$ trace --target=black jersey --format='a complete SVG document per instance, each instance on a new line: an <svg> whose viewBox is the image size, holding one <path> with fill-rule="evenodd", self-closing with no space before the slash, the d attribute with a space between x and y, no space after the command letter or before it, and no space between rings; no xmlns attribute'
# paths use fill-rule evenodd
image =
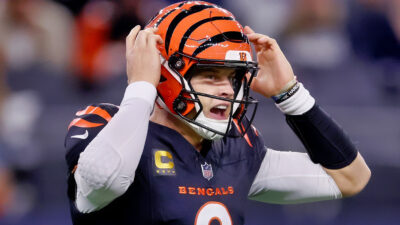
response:
<svg viewBox="0 0 400 225"><path fill-rule="evenodd" d="M77 116L71 123L65 141L66 151L66 158L69 170L68 187L72 220L75 225L100 225L163 224L219 224L224 225L233 224L237 225L244 224L245 205L250 188L257 173L266 151L262 140L255 129L250 129L243 138L224 138L220 140L211 142L205 142L201 152L199 152L176 131L150 121L143 153L136 171L134 181L125 193L100 210L86 214L80 213L74 205L76 184L73 175L80 154L90 142L107 123L118 110L117 106L107 104L91 105L76 114ZM240 132L235 128L241 124L237 124L232 128L232 132Z"/></svg>

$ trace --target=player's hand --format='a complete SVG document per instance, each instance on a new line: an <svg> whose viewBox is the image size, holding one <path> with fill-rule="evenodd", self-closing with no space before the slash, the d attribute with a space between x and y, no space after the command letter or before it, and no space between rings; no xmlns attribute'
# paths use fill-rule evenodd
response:
<svg viewBox="0 0 400 225"><path fill-rule="evenodd" d="M261 94L266 97L270 97L278 94L290 81L294 79L294 74L292 68L290 64L284 55L279 46L275 40L265 35L259 34L254 32L250 27L246 26L244 29L244 33L248 36L250 42L254 45L257 55L258 62L260 70L258 72L257 77L254 78L251 86L252 90Z"/></svg>
<svg viewBox="0 0 400 225"><path fill-rule="evenodd" d="M159 54L159 50L157 48L157 44L162 44L163 42L162 38L158 35L154 33L158 30L155 28L148 28L141 31L139 24L133 28L129 34L126 39L126 49L127 71L128 84L137 81L146 81L152 83L156 88L159 82L161 71L161 66Z"/></svg>

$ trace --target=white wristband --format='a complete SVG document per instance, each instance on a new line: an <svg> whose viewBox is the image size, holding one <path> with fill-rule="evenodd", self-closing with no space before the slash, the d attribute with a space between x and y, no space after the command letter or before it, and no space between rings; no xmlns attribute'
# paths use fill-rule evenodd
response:
<svg viewBox="0 0 400 225"><path fill-rule="evenodd" d="M305 89L302 83L299 83L300 87L298 91L292 96L286 100L276 105L284 114L293 115L300 115L305 113L311 109L313 107L315 103L315 99L312 97L307 89Z"/></svg>

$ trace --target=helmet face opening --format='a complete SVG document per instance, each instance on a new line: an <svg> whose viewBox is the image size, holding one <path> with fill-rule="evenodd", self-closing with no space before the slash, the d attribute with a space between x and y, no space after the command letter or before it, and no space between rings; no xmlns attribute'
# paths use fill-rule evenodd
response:
<svg viewBox="0 0 400 225"><path fill-rule="evenodd" d="M255 109L250 118L249 125L254 117L258 102L249 96L251 82L257 71L257 63L252 61L250 44L241 26L230 12L211 3L199 1L187 1L173 4L161 10L149 23L147 27L158 27L158 33L165 42L158 47L162 63L160 83L157 88L160 103L172 113L195 127L205 129L221 136L227 136L233 121L240 122L244 119L250 105L255 105ZM191 84L191 79L197 71L212 69L225 68L233 69L235 74L231 82L232 88L234 93L233 97L228 98L201 92L194 90ZM215 120L205 117L204 108L199 99L210 98L225 102L230 105L229 117L225 120ZM246 131L240 125L240 132L243 136Z"/></svg>
<svg viewBox="0 0 400 225"><path fill-rule="evenodd" d="M252 112L250 114L249 124L251 124L256 112L258 101L249 96L250 92L250 86L253 78L256 74L258 70L257 63L253 62L245 62L238 60L232 60L228 61L224 60L220 60L200 59L189 56L182 53L175 53L173 57L188 58L191 60L192 65L186 75L182 76L177 69L172 68L173 72L179 75L182 84L182 88L176 102L181 103L174 105L174 110L181 119L211 131L222 136L236 137L243 136L249 127L238 126L239 132L241 134L235 134L229 133L233 121L240 124L245 117L250 105L254 105ZM234 75L231 81L231 86L234 92L233 98L227 98L196 91L191 82L192 78L202 71L212 70L221 68L232 70L234 70ZM215 99L226 102L230 104L229 110L230 108L228 119L224 122L228 123L224 131L214 129L196 120L204 112L204 108L200 100L201 97ZM194 105L193 109L187 113L182 113L181 105Z"/></svg>

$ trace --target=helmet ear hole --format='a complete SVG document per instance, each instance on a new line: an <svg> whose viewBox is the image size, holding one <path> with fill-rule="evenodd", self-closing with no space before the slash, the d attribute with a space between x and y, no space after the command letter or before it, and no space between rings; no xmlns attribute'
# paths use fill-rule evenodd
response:
<svg viewBox="0 0 400 225"><path fill-rule="evenodd" d="M174 55L170 56L170 57L168 61L169 67L173 68L177 70L182 70L180 69L184 68L185 64L184 60L180 57L175 55Z"/></svg>
<svg viewBox="0 0 400 225"><path fill-rule="evenodd" d="M173 107L175 111L182 114L183 113L186 111L187 105L185 101L179 97L175 99L173 103Z"/></svg>

